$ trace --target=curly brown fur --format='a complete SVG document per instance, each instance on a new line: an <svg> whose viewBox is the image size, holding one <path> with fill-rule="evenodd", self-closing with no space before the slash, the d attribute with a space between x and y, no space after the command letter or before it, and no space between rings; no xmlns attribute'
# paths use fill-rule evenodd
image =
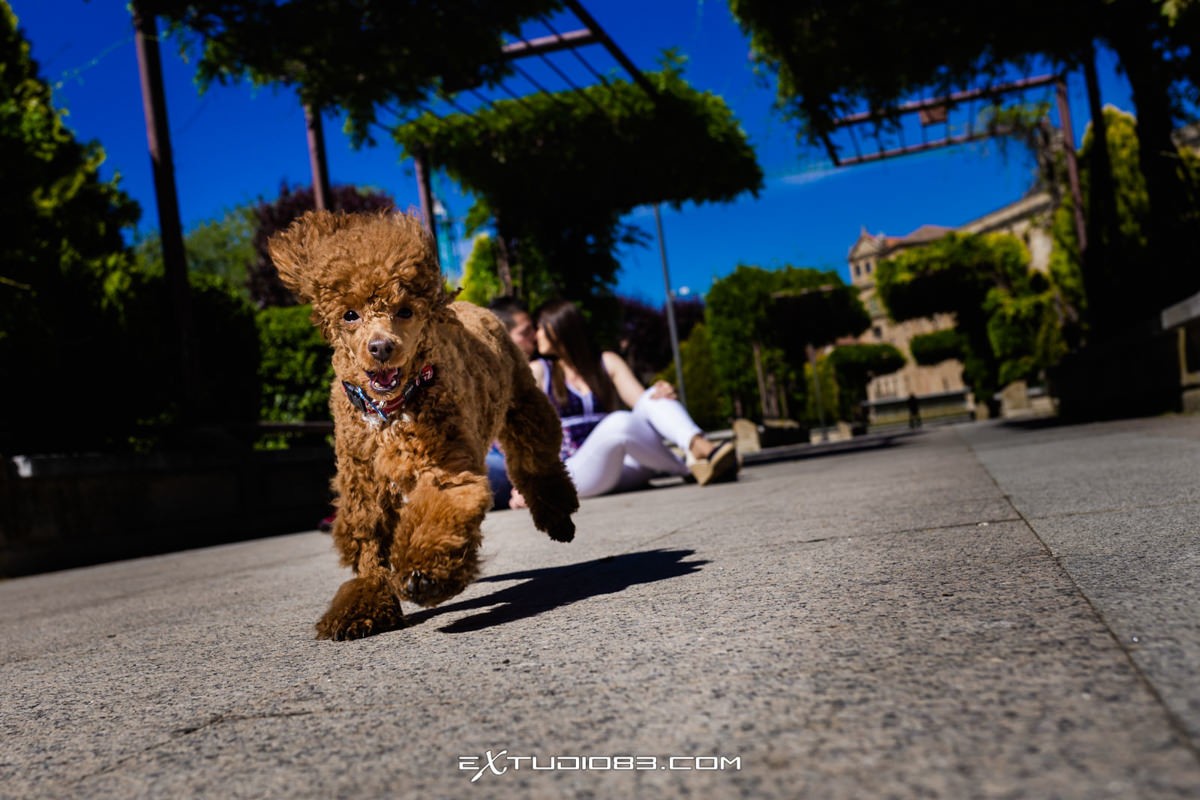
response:
<svg viewBox="0 0 1200 800"><path fill-rule="evenodd" d="M344 640L355 639L400 628L405 624L399 599L386 580L376 577L359 577L344 582L339 588L328 610L316 624L317 638L322 639Z"/></svg>
<svg viewBox="0 0 1200 800"><path fill-rule="evenodd" d="M337 513L332 536L344 562L357 576L343 584L317 627L319 638L356 638L402 626L399 598L433 606L461 592L477 576L481 521L491 504L484 459L490 443L498 438L506 452L513 481L528 501L535 525L558 541L569 541L575 532L570 516L579 507L575 490L558 455L562 433L555 412L536 386L523 356L492 313L467 303L454 303L445 291L431 238L417 219L408 215L310 212L270 240L270 251L284 285L313 305L313 319L332 346L335 377L330 403L335 425ZM361 386L377 404L394 399L426 363L434 366L436 377L385 423L354 407L340 382Z"/></svg>

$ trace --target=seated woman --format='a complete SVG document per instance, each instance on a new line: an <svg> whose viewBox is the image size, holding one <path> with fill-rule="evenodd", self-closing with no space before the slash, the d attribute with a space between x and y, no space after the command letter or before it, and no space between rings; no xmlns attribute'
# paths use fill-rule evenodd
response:
<svg viewBox="0 0 1200 800"><path fill-rule="evenodd" d="M736 450L730 441L717 446L707 439L676 398L673 386L661 381L645 390L624 360L614 352L604 351L597 358L591 346L584 318L575 305L567 301L553 301L542 308L538 315L536 332L539 352L553 359L531 361L531 370L563 420L562 456L581 498L644 486L658 474L693 475L701 486L735 477L737 470ZM663 442L664 438L678 445L687 455L686 464ZM510 505L523 508L524 500L514 491Z"/></svg>

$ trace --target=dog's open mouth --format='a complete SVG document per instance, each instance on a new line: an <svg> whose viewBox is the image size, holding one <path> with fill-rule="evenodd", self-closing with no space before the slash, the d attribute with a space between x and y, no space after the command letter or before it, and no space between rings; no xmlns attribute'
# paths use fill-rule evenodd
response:
<svg viewBox="0 0 1200 800"><path fill-rule="evenodd" d="M392 369L376 370L368 370L367 373L369 380L370 387L375 391L381 393L387 393L395 390L398 386L401 379L399 369L393 368Z"/></svg>

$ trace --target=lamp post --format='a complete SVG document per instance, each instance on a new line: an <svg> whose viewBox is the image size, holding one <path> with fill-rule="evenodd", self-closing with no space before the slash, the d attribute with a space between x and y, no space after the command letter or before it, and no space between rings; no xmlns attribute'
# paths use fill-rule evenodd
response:
<svg viewBox="0 0 1200 800"><path fill-rule="evenodd" d="M661 258L666 298L665 302L669 333L676 372L678 391L680 402L687 407L686 391L683 374L681 354L679 344L668 265L659 205L655 203L653 208Z"/></svg>

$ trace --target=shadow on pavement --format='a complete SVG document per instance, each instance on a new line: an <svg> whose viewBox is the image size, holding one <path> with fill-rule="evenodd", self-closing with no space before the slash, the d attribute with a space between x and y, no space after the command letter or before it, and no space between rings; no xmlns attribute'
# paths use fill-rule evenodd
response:
<svg viewBox="0 0 1200 800"><path fill-rule="evenodd" d="M407 616L407 626L415 626L443 614L486 608L484 612L457 620L439 629L447 633L470 632L527 618L589 598L622 591L632 586L680 577L697 571L709 561L683 561L694 554L695 550L654 550L607 557L591 561L555 567L484 577L476 583L523 581L485 596L450 604Z"/></svg>

